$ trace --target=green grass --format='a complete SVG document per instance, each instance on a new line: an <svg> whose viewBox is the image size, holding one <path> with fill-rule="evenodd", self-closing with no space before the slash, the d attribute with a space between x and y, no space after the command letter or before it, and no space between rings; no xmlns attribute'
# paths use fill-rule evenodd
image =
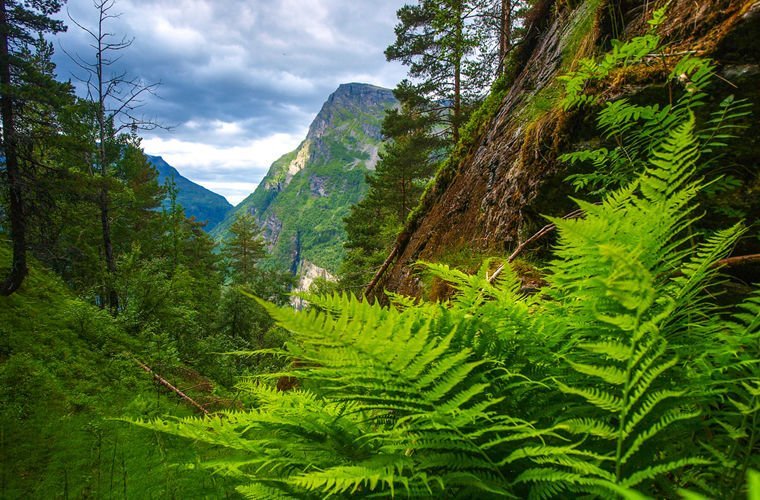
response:
<svg viewBox="0 0 760 500"><path fill-rule="evenodd" d="M200 455L209 457L209 451L114 420L121 417L141 417L170 414L179 416L190 415L189 410L157 390L148 377L124 353L139 352L140 346L126 335L106 313L73 297L60 280L34 265L21 290L9 297L0 297L0 498L183 498L222 497L233 488L211 475L184 471L174 464L195 462ZM0 246L0 268L6 269L10 254L5 246Z"/></svg>

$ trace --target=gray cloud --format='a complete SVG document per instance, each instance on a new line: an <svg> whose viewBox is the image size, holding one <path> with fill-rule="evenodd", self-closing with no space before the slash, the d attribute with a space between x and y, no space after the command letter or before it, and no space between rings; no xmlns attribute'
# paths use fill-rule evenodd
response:
<svg viewBox="0 0 760 500"><path fill-rule="evenodd" d="M144 133L146 153L161 155L192 180L212 186L236 203L243 196L232 184L255 186L275 158L295 147L327 96L341 83L358 80L392 88L405 74L403 67L385 62L383 50L392 41L395 12L405 0L159 0L117 0L113 12L122 15L109 25L112 32L135 38L114 69L149 82L161 82L157 97L147 98L141 110L145 116L175 127L173 131ZM95 57L85 33L68 21L69 32L57 36L59 46L90 61ZM68 0L68 10L73 18L87 26L94 26L97 14L90 0ZM60 78L68 78L77 68L59 49L56 58Z"/></svg>

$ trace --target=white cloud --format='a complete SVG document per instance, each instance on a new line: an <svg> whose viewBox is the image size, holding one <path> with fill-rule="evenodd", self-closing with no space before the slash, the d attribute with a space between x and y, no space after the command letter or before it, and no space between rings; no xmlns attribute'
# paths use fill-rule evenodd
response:
<svg viewBox="0 0 760 500"><path fill-rule="evenodd" d="M236 204L253 191L272 163L282 155L295 149L306 134L306 128L293 134L279 133L258 140L244 141L235 146L221 147L213 143L191 142L176 138L169 139L156 137L143 140L142 145L147 154L162 156L167 162L179 170L182 175L199 184L226 197L231 203Z"/></svg>
<svg viewBox="0 0 760 500"><path fill-rule="evenodd" d="M144 148L149 154L160 155L187 177L237 202L252 190L275 159L298 145L325 99L340 84L354 81L392 87L406 75L403 66L386 62L382 51L394 38L395 11L409 0L152 0L117 0L113 12L123 14L108 29L120 37L135 37L134 43L112 69L149 82L161 82L157 98L150 97L140 111L148 118L175 127L171 133L158 130L145 134ZM63 16L70 29L56 37L62 47L91 61L95 58L86 35ZM91 0L68 0L67 7L78 21L92 28L97 18ZM57 49L56 60L61 78L67 79L76 67Z"/></svg>
<svg viewBox="0 0 760 500"><path fill-rule="evenodd" d="M258 182L239 182L217 181L204 181L202 185L207 188L219 194L222 194L231 204L236 205L238 204L255 190L258 185Z"/></svg>

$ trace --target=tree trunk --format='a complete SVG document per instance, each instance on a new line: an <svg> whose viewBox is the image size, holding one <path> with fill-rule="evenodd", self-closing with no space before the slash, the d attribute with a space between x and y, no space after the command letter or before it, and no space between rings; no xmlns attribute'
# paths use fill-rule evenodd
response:
<svg viewBox="0 0 760 500"><path fill-rule="evenodd" d="M104 9L105 3L101 3L98 30L97 63L96 67L98 98L98 116L99 136L98 157L102 184L99 199L102 231L103 235L104 255L106 263L107 276L105 290L109 308L115 315L118 311L118 295L113 285L116 271L116 267L111 236L111 229L109 211L108 175L108 164L106 152L106 141L107 137L106 128L106 95L104 90L103 33Z"/></svg>
<svg viewBox="0 0 760 500"><path fill-rule="evenodd" d="M463 55L463 23L462 16L463 7L461 2L457 2L456 7L455 43L454 66L454 98L453 121L453 128L452 135L454 144L457 144L459 140L459 130L461 123L461 71Z"/></svg>
<svg viewBox="0 0 760 500"><path fill-rule="evenodd" d="M115 275L116 269L112 243L111 238L111 231L109 211L109 200L107 184L107 178L103 177L102 182L103 184L101 188L99 199L100 210L106 266L108 274L106 285L106 290L108 305L112 312L118 312L118 295L114 289L112 281Z"/></svg>
<svg viewBox="0 0 760 500"><path fill-rule="evenodd" d="M100 143L98 149L98 154L99 168L101 176L101 187L99 195L99 204L105 262L108 276L106 277L104 299L112 313L118 312L118 296L113 286L113 281L116 272L116 268L111 235L111 229L109 209L108 174L108 168L105 147L106 136L105 129L104 105L101 99L99 110L99 137Z"/></svg>
<svg viewBox="0 0 760 500"><path fill-rule="evenodd" d="M511 47L512 0L501 0L500 22L499 41L499 59L497 73L497 77L500 76L506 72L506 59Z"/></svg>
<svg viewBox="0 0 760 500"><path fill-rule="evenodd" d="M23 190L21 174L18 159L14 113L11 85L9 42L9 30L5 0L0 0L0 82L2 89L0 96L0 111L2 111L3 141L9 196L10 233L13 245L13 253L11 269L8 275L0 287L0 294L8 296L19 288L28 272L26 257L26 229L23 198Z"/></svg>

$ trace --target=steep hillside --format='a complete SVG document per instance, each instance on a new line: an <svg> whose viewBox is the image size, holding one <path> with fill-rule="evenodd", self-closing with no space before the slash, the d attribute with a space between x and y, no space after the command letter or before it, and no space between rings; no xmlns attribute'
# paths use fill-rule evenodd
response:
<svg viewBox="0 0 760 500"><path fill-rule="evenodd" d="M31 271L22 288L10 297L0 297L0 498L157 498L224 497L229 485L213 477L178 469L175 464L195 461L201 449L161 436L112 419L126 417L135 418L169 414L180 416L190 415L192 411L151 383L151 379L129 356L147 347L138 345L123 332L109 314L73 297L59 278L33 264ZM0 244L0 266L6 266L11 256L6 246Z"/></svg>
<svg viewBox="0 0 760 500"><path fill-rule="evenodd" d="M413 295L424 295L426 287L413 264L419 260L474 262L486 257L506 257L547 223L543 215L564 216L575 207L568 197L574 194L570 183L563 181L569 172L557 155L600 142L595 126L596 109L566 112L560 102L565 84L557 77L577 67L579 59L609 51L611 38L626 39L646 33L653 10L666 2L625 1L613 10L602 0L589 0L572 2L538 1L530 19L531 30L513 62L516 70L504 90L494 94L486 104L494 108L483 113L487 119L469 129L470 138L461 143L451 161L442 168L405 230L399 237L388 261L391 265L377 277L376 293L386 289ZM646 55L643 62L612 74L604 83L606 99L626 97L636 102L666 105L673 89L663 84L679 57L689 54L714 58L719 73L708 93L714 104L730 94L757 101L760 84L760 49L755 41L760 30L760 1L722 0L699 2L676 0L669 2L664 22L656 28L662 42L662 53ZM760 209L757 193L759 184L757 166L759 110L755 107L748 130L723 160L724 166L744 165L730 174L741 177L745 187L729 195L743 205L753 225ZM758 240L747 238L748 253L757 252ZM550 237L540 242L548 245Z"/></svg>
<svg viewBox="0 0 760 500"><path fill-rule="evenodd" d="M238 205L212 233L223 241L231 224L238 214L245 212L253 214L263 227L265 237L270 246L274 260L280 265L290 268L295 274L305 261L335 274L343 256L343 219L348 213L349 207L361 199L366 190L365 174L376 165L381 138L380 127L386 109L395 105L396 101L390 90L366 84L350 83L341 85L328 99L310 126L307 136L297 149L275 161L255 192Z"/></svg>
<svg viewBox="0 0 760 500"><path fill-rule="evenodd" d="M226 214L232 209L232 205L222 196L207 189L182 176L174 167L170 165L160 156L145 155L150 163L155 167L159 174L159 183L164 184L166 180L173 178L178 190L177 201L184 208L186 216L193 217L199 221L206 221L205 231L211 232L216 225L223 220Z"/></svg>

